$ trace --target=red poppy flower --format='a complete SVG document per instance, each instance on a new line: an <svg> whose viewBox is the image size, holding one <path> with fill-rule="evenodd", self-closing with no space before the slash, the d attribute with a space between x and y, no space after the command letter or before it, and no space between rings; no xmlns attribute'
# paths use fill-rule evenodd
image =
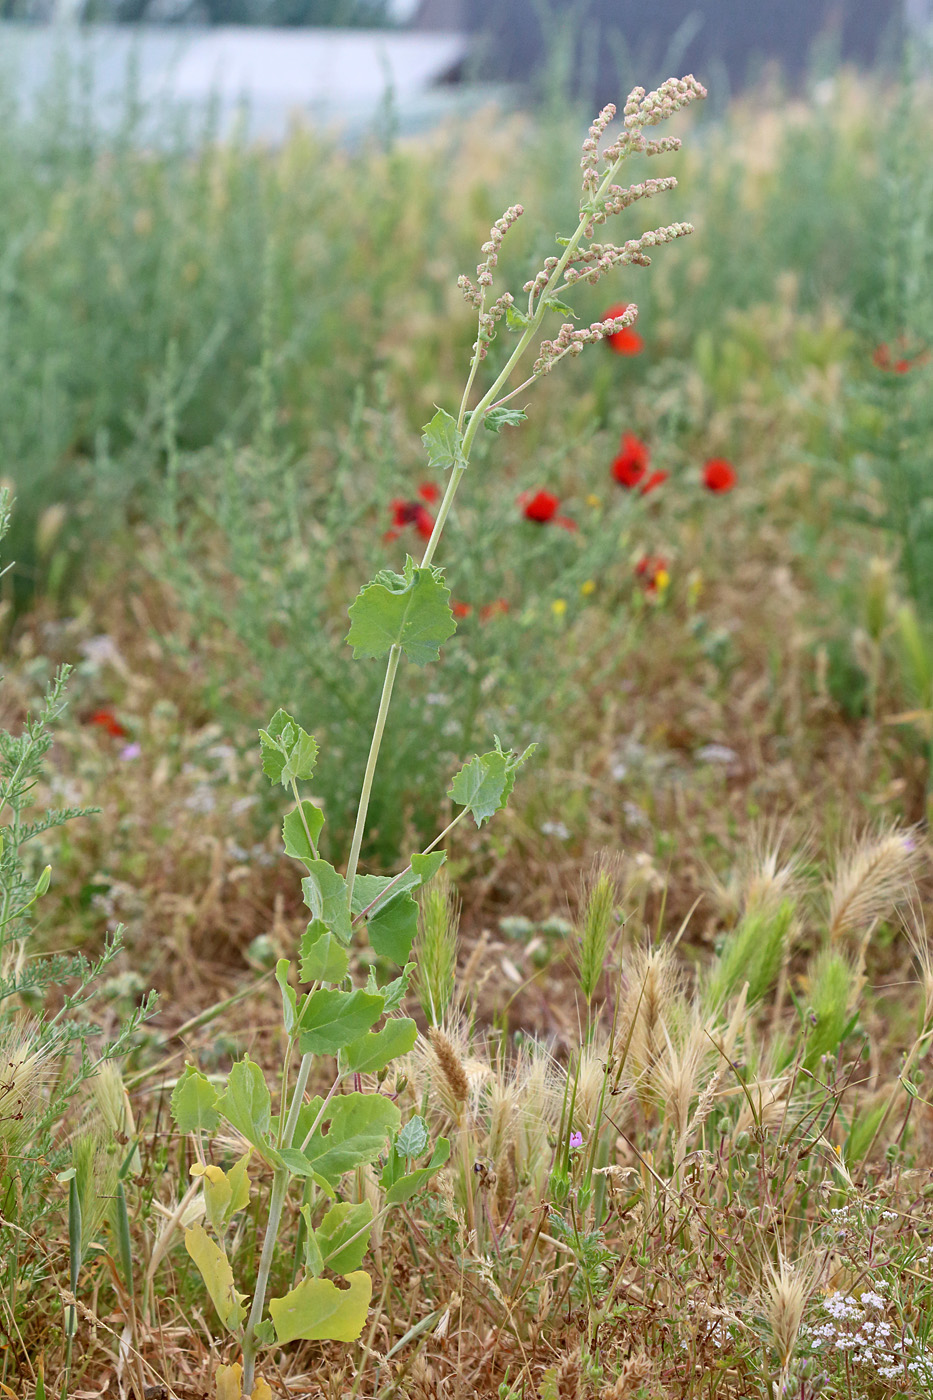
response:
<svg viewBox="0 0 933 1400"><path fill-rule="evenodd" d="M440 499L441 493L440 489L435 483L428 483L421 485L418 489L418 494L421 499L429 504L434 504Z"/></svg>
<svg viewBox="0 0 933 1400"><path fill-rule="evenodd" d="M97 726L105 730L111 737L120 738L128 737L128 732L119 722L110 710L100 709L89 716L87 723Z"/></svg>
<svg viewBox="0 0 933 1400"><path fill-rule="evenodd" d="M485 622L496 616L506 614L509 610L509 605L507 601L501 597L484 606L480 611L480 617L481 621Z"/></svg>
<svg viewBox="0 0 933 1400"><path fill-rule="evenodd" d="M613 461L611 469L612 475L616 482L627 489L632 489L640 484L647 473L650 455L647 445L633 434L625 433L622 439L622 449Z"/></svg>
<svg viewBox="0 0 933 1400"><path fill-rule="evenodd" d="M576 522L565 516L557 514L559 503L557 496L547 490L540 490L535 493L525 492L518 497L518 504L522 506L525 518L539 524L552 523L569 532L575 532L578 527Z"/></svg>
<svg viewBox="0 0 933 1400"><path fill-rule="evenodd" d="M708 490L715 493L724 493L733 489L737 481L736 473L730 463L724 459L715 458L707 461L703 469L703 483Z"/></svg>
<svg viewBox="0 0 933 1400"><path fill-rule="evenodd" d="M472 612L472 606L463 602L452 600L450 606L454 617L459 618L467 618Z"/></svg>
<svg viewBox="0 0 933 1400"><path fill-rule="evenodd" d="M635 567L635 573L649 593L657 592L662 575L666 580L668 573L668 562L664 557L649 554L642 557Z"/></svg>
<svg viewBox="0 0 933 1400"><path fill-rule="evenodd" d="M434 518L424 505L417 501L393 500L390 504L393 526L383 537L385 542L390 542L398 537L401 527L412 524L420 536L427 540L433 534Z"/></svg>
<svg viewBox="0 0 933 1400"><path fill-rule="evenodd" d="M643 338L631 327L626 327L605 337L605 341L615 353L624 356L633 356L641 353L644 347ZM629 308L628 304L611 306L604 312L602 317L603 321L622 316Z"/></svg>
<svg viewBox="0 0 933 1400"><path fill-rule="evenodd" d="M518 497L518 502L523 508L523 513L526 519L541 524L548 523L553 519L558 509L559 501L557 496L547 490L538 490L535 494L524 493Z"/></svg>
<svg viewBox="0 0 933 1400"><path fill-rule="evenodd" d="M669 473L664 471L659 470L652 473L639 488L640 494L644 495L648 494L669 479Z"/></svg>
<svg viewBox="0 0 933 1400"><path fill-rule="evenodd" d="M881 370L903 375L907 373L917 365L925 362L929 356L929 352L923 349L910 357L905 356L903 352L909 345L908 337L902 335L898 337L897 346L901 356L894 361L890 346L886 343L879 344L874 351L872 357L874 365Z"/></svg>

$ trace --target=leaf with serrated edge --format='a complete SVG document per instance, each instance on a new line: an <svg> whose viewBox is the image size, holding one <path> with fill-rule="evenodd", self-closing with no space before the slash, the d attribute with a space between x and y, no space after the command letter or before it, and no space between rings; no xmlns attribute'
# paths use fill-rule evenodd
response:
<svg viewBox="0 0 933 1400"><path fill-rule="evenodd" d="M317 1239L317 1235L312 1223L312 1207L308 1202L300 1206L300 1214L304 1223L305 1231L305 1242L304 1246L305 1258L305 1268L315 1277L319 1277L324 1269L324 1259Z"/></svg>
<svg viewBox="0 0 933 1400"><path fill-rule="evenodd" d="M516 771L533 752L536 746L532 744L519 756L500 748L497 741L497 750L475 757L462 767L452 781L448 794L455 802L469 809L478 827L504 806L512 790Z"/></svg>
<svg viewBox="0 0 933 1400"><path fill-rule="evenodd" d="M304 900L315 918L320 920L345 944L349 943L351 936L351 922L347 899L346 882L343 876L324 860L318 859L306 863L310 874L301 881Z"/></svg>
<svg viewBox="0 0 933 1400"><path fill-rule="evenodd" d="M430 1139L427 1124L421 1116L417 1115L409 1120L398 1134L395 1145L398 1151L408 1159L415 1159L423 1155L427 1150Z"/></svg>
<svg viewBox="0 0 933 1400"><path fill-rule="evenodd" d="M430 467L446 470L454 466L465 465L462 450L462 436L457 429L456 420L444 410L438 408L433 418L423 429L422 442L427 453Z"/></svg>
<svg viewBox="0 0 933 1400"><path fill-rule="evenodd" d="M359 1338L364 1326L372 1294L372 1281L367 1273L360 1271L347 1275L348 1289L341 1289L332 1281L318 1278L305 1280L283 1297L270 1299L269 1310L275 1326L277 1343L282 1344L296 1340L352 1342Z"/></svg>
<svg viewBox="0 0 933 1400"><path fill-rule="evenodd" d="M322 989L311 994L301 1014L299 1044L302 1054L333 1054L356 1039L373 1025L384 1011L384 999L358 989L348 992L332 989Z"/></svg>
<svg viewBox="0 0 933 1400"><path fill-rule="evenodd" d="M377 1073L383 1069L394 1059L411 1051L417 1039L417 1027L415 1022L407 1018L396 1018L389 1021L380 1031L370 1032L348 1045L345 1051L347 1067L350 1071L361 1073Z"/></svg>
<svg viewBox="0 0 933 1400"><path fill-rule="evenodd" d="M513 426L527 420L527 413L523 410L503 407L489 410L485 415L483 421L485 427L492 432L498 433L503 426Z"/></svg>
<svg viewBox="0 0 933 1400"><path fill-rule="evenodd" d="M441 571L433 567L421 568L407 555L402 575L383 569L361 591L349 609L351 624L346 640L354 649L354 658L380 658L388 654L393 645L399 645L406 656L418 666L437 660L441 645L455 633L456 624L449 606L449 591L444 584Z"/></svg>
<svg viewBox="0 0 933 1400"><path fill-rule="evenodd" d="M410 962L405 965L400 976L380 986L377 981L375 968L370 966L367 985L367 990L381 994L385 1000L384 1010L388 1014L398 1010L404 1002L408 989L410 978L416 967L416 963Z"/></svg>
<svg viewBox="0 0 933 1400"><path fill-rule="evenodd" d="M306 983L318 982L340 983L347 974L349 966L349 954L320 920L313 920L307 927L300 941L300 979Z"/></svg>
<svg viewBox="0 0 933 1400"><path fill-rule="evenodd" d="M372 1205L367 1201L360 1203L341 1202L331 1208L324 1216L316 1232L317 1243L327 1267L334 1273L346 1275L359 1267L368 1247L370 1232L366 1227L372 1223L374 1213Z"/></svg>
<svg viewBox="0 0 933 1400"><path fill-rule="evenodd" d="M239 1294L235 1288L232 1270L223 1249L209 1237L201 1224L196 1224L185 1231L184 1241L186 1249L199 1271L223 1326L232 1333L241 1325L246 1315L246 1309L242 1302L246 1295Z"/></svg>
<svg viewBox="0 0 933 1400"><path fill-rule="evenodd" d="M245 1056L243 1060L234 1064L230 1072L226 1090L218 1102L218 1110L244 1137L261 1151L268 1146L268 1136L271 1124L271 1097L260 1066Z"/></svg>
<svg viewBox="0 0 933 1400"><path fill-rule="evenodd" d="M450 1154L450 1143L445 1137L437 1140L430 1163L427 1167L417 1169L398 1178L388 1186L385 1192L385 1201L387 1205L404 1203L412 1198L432 1176L436 1174L447 1161Z"/></svg>
<svg viewBox="0 0 933 1400"><path fill-rule="evenodd" d="M259 731L262 754L263 771L272 782L277 782L287 787L293 779L306 780L312 776L318 752L318 743L285 711L281 709L275 713L266 730Z"/></svg>
<svg viewBox="0 0 933 1400"><path fill-rule="evenodd" d="M335 1186L345 1172L375 1161L385 1149L387 1140L398 1129L401 1113L397 1106L388 1098L375 1094L355 1093L336 1097L328 1104L323 1118L312 1136L304 1155L311 1168ZM301 1109L296 1140L302 1141L318 1116L323 1100L317 1097Z"/></svg>
<svg viewBox="0 0 933 1400"><path fill-rule="evenodd" d="M383 904L401 892L413 890L428 882L446 861L446 851L441 850L425 854L415 853L410 860L410 869L397 876L358 875L354 884L352 901L353 913L358 914L368 908L371 915Z"/></svg>
<svg viewBox="0 0 933 1400"><path fill-rule="evenodd" d="M418 906L409 892L402 892L392 898L370 916L367 924L370 943L375 953L382 957L387 957L400 966L404 965L411 951L418 927Z"/></svg>
<svg viewBox="0 0 933 1400"><path fill-rule="evenodd" d="M177 1127L183 1133L204 1132L213 1134L220 1122L217 1109L219 1095L208 1079L187 1063L184 1071L177 1081L171 1097L171 1111Z"/></svg>
<svg viewBox="0 0 933 1400"><path fill-rule="evenodd" d="M308 840L308 833L316 845L324 824L324 813L310 800L303 800L300 805L300 811L297 807L284 818L282 831L286 854L307 864L317 858L316 854Z"/></svg>

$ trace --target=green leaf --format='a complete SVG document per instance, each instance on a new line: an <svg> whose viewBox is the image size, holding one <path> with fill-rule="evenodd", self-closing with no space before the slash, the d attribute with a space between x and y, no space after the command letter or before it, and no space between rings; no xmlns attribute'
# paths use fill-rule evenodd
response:
<svg viewBox="0 0 933 1400"><path fill-rule="evenodd" d="M275 1326L276 1340L279 1345L296 1340L353 1342L361 1335L372 1295L372 1281L365 1272L355 1272L348 1276L349 1288L341 1289L332 1281L318 1278L305 1280L283 1297L270 1299L269 1310Z"/></svg>
<svg viewBox="0 0 933 1400"><path fill-rule="evenodd" d="M214 1087L206 1077L187 1062L184 1071L177 1081L171 1097L171 1111L177 1127L181 1133L201 1132L213 1133L219 1125L220 1118L217 1108L219 1097Z"/></svg>
<svg viewBox="0 0 933 1400"><path fill-rule="evenodd" d="M246 1295L239 1294L235 1288L232 1270L223 1249L208 1236L202 1225L198 1224L185 1230L184 1240L186 1249L200 1273L223 1326L232 1333L241 1325L247 1314L243 1301Z"/></svg>
<svg viewBox="0 0 933 1400"><path fill-rule="evenodd" d="M531 318L528 313L522 311L513 305L509 305L506 310L506 322L508 329L514 331L525 330L531 323Z"/></svg>
<svg viewBox="0 0 933 1400"><path fill-rule="evenodd" d="M260 1066L245 1056L243 1060L234 1064L230 1072L226 1090L217 1103L218 1110L249 1142L262 1151L268 1148L271 1122L271 1097Z"/></svg>
<svg viewBox="0 0 933 1400"><path fill-rule="evenodd" d="M345 638L353 648L353 657L384 657L397 644L418 667L437 660L441 645L458 630L450 608L450 589L444 587L444 575L440 568L418 568L409 553L401 574L392 573L391 568L384 568L361 591L349 609L350 629Z"/></svg>
<svg viewBox="0 0 933 1400"><path fill-rule="evenodd" d="M358 875L354 885L352 904L354 915L369 909L370 914L401 892L415 889L428 882L446 861L446 851L437 851L425 855L418 853L411 856L409 869L399 876ZM383 902L379 897L391 887L391 891Z"/></svg>
<svg viewBox="0 0 933 1400"><path fill-rule="evenodd" d="M287 1035L291 1036L297 1024L297 1000L295 991L288 982L288 977L291 965L289 960L282 958L277 961L275 969L275 978L280 988L283 1005L283 1014L284 1028Z"/></svg>
<svg viewBox="0 0 933 1400"><path fill-rule="evenodd" d="M338 1203L325 1214L316 1232L318 1246L323 1257L324 1264L335 1273L346 1275L359 1268L369 1244L371 1222L374 1214L371 1204L366 1201L358 1204L347 1202Z"/></svg>
<svg viewBox="0 0 933 1400"><path fill-rule="evenodd" d="M385 1149L387 1140L397 1131L401 1117L400 1110L390 1099L377 1094L355 1093L336 1097L328 1104L323 1118L303 1153L312 1169L335 1187L345 1172L374 1162ZM323 1100L318 1097L302 1107L296 1137L302 1141L320 1112Z"/></svg>
<svg viewBox="0 0 933 1400"><path fill-rule="evenodd" d="M465 465L462 450L462 436L457 429L456 420L447 412L438 408L433 418L423 429L422 442L427 453L430 466L445 470L451 467Z"/></svg>
<svg viewBox="0 0 933 1400"><path fill-rule="evenodd" d="M390 877L366 875L357 877L353 893L353 912L358 914L369 908L368 927L371 945L377 954L391 959L402 967L408 957L417 931L418 908L409 892L427 883L438 871L446 859L446 852L439 851L427 854L413 854L409 869L400 876Z"/></svg>
<svg viewBox="0 0 933 1400"><path fill-rule="evenodd" d="M310 874L301 881L304 901L311 911L314 919L319 920L345 944L350 942L352 929L347 897L346 882L343 876L324 860L319 859L306 862Z"/></svg>
<svg viewBox="0 0 933 1400"><path fill-rule="evenodd" d="M346 976L349 968L349 955L322 921L316 919L309 923L300 941L300 978L304 983L320 982L339 983Z"/></svg>
<svg viewBox="0 0 933 1400"><path fill-rule="evenodd" d="M504 805L513 789L515 772L534 751L536 745L532 744L518 757L511 751L503 751L497 736L495 751L473 758L455 775L447 794L456 802L470 811L478 828Z"/></svg>
<svg viewBox="0 0 933 1400"><path fill-rule="evenodd" d="M309 800L303 800L300 804L300 811L297 807L284 818L282 831L286 854L309 864L318 857L308 838L309 833L315 847L324 823L324 815L321 809Z"/></svg>
<svg viewBox="0 0 933 1400"><path fill-rule="evenodd" d="M485 415L483 422L485 427L492 432L498 433L503 426L514 426L527 419L527 414L524 410L504 407L490 409Z"/></svg>
<svg viewBox="0 0 933 1400"><path fill-rule="evenodd" d="M300 1212L305 1228L305 1242L304 1249L306 1269L315 1277L319 1277L324 1271L324 1260L311 1219L312 1207L308 1202L300 1206Z"/></svg>
<svg viewBox="0 0 933 1400"><path fill-rule="evenodd" d="M575 310L555 296L548 296L545 300L544 304L547 309L577 319L577 314Z"/></svg>
<svg viewBox="0 0 933 1400"><path fill-rule="evenodd" d="M408 555L401 575L389 570L382 570L361 591L349 609L351 624L346 640L354 649L354 658L386 656L393 645L400 645L405 655L419 666L438 659L440 646L456 632L456 624L449 606L449 591L444 584L442 570L433 567L419 568Z"/></svg>
<svg viewBox="0 0 933 1400"><path fill-rule="evenodd" d="M425 854L413 854L410 861L412 872L418 879L412 888L427 884L437 873L448 857L446 851L441 850Z"/></svg>
<svg viewBox="0 0 933 1400"><path fill-rule="evenodd" d="M370 942L373 949L379 956L389 958L400 966L405 964L411 951L418 927L418 906L409 892L402 892L391 899L371 915L367 923Z"/></svg>
<svg viewBox="0 0 933 1400"><path fill-rule="evenodd" d="M409 1120L398 1134L395 1145L398 1151L405 1157L409 1159L415 1159L423 1155L428 1149L430 1137L427 1125L423 1118L417 1115Z"/></svg>
<svg viewBox="0 0 933 1400"><path fill-rule="evenodd" d="M416 967L416 963L407 963L403 969L401 975L380 987L377 982L375 968L371 966L369 972L367 990L374 993L379 993L384 997L385 1003L384 1009L387 1014L396 1011L404 1002L408 989L410 978Z"/></svg>
<svg viewBox="0 0 933 1400"><path fill-rule="evenodd" d="M279 782L286 787L294 780L306 780L312 776L318 752L318 746L315 740L302 729L286 711L279 709L270 721L267 729L259 731L262 754L263 770L273 783Z"/></svg>
<svg viewBox="0 0 933 1400"><path fill-rule="evenodd" d="M444 1137L438 1139L428 1166L398 1176L386 1186L386 1173L390 1169L388 1164L380 1182L385 1188L385 1204L401 1204L407 1202L423 1187L425 1183L443 1167L450 1155L450 1142Z"/></svg>
<svg viewBox="0 0 933 1400"><path fill-rule="evenodd" d="M332 989L322 989L311 994L301 1014L299 1043L302 1054L333 1054L355 1040L375 1023L384 1010L384 999L379 995L373 995L358 989L349 992Z"/></svg>
<svg viewBox="0 0 933 1400"><path fill-rule="evenodd" d="M380 1031L370 1032L349 1044L345 1049L347 1068L351 1071L361 1073L376 1073L382 1070L394 1059L411 1051L417 1038L417 1027L415 1022L407 1018L390 1019Z"/></svg>

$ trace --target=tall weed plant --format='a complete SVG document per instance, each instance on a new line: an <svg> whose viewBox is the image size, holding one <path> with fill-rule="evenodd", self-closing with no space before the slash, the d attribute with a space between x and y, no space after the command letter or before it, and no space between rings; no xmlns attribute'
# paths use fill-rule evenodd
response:
<svg viewBox="0 0 933 1400"><path fill-rule="evenodd" d="M626 101L621 131L607 137L617 110L610 104L598 115L582 147L583 186L577 225L517 294L493 291L502 245L525 211L513 204L493 224L474 278L463 274L457 284L477 318L468 377L455 413L439 407L421 437L437 501L420 564L408 552L400 572L381 567L350 604L348 641L356 661L386 661L344 874L318 853L326 814L298 788L314 776L320 745L282 708L260 734L264 773L295 800L282 828L287 852L306 866L302 894L313 916L300 943L296 990L289 958L276 963L286 1047L276 1088L248 1056L236 1062L220 1086L190 1065L175 1086L171 1103L178 1127L191 1138L208 1231L199 1219L185 1228L185 1247L204 1280L215 1314L242 1354L217 1381L256 1399L272 1394L256 1362L269 1349L297 1340L351 1342L365 1327L373 1289L371 1274L360 1268L376 1224L413 1197L449 1160L451 1141L432 1137L420 1113L403 1118L396 1090L382 1088L395 1061L412 1050L418 1035L415 1021L399 1014L415 964L408 961L418 932L418 906L412 893L434 879L447 857L442 843L468 815L479 828L504 806L533 744L522 752L496 747L469 760L454 776L447 794L459 811L395 877L360 873L379 755L392 744L386 724L402 662L429 666L458 629L444 572L433 562L453 503L472 465L474 444L481 430L497 434L526 420L522 399L533 385L593 343L630 329L638 313L635 304L577 329L564 298L623 265L650 265L650 250L693 232L685 222L656 227L620 245L595 241L596 230L634 203L671 190L677 182L665 175L623 186L616 181L630 156L662 157L680 148L678 138L649 139L645 132L706 94L693 77L668 81L653 93L636 87ZM252 1156L273 1170L261 1252L255 1266L244 1256L236 1273L234 1217L249 1206ZM269 1292L284 1277L276 1246L289 1192L297 1186L301 1198L302 1248L286 1292ZM372 968L366 988L352 986L348 950L357 928L397 974L382 983ZM226 1123L246 1150L224 1169L206 1147ZM469 1086L439 1029L435 1045L463 1105ZM306 1102L309 1080L322 1074L330 1087ZM355 1175L355 1194L332 1204L350 1173ZM429 977L451 960L433 957Z"/></svg>

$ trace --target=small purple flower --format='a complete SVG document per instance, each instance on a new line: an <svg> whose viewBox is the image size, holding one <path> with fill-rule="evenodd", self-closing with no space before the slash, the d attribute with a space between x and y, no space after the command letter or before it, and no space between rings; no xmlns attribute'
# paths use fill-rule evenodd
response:
<svg viewBox="0 0 933 1400"><path fill-rule="evenodd" d="M583 1144L583 1139L582 1132L571 1132L569 1145L571 1150L582 1148Z"/></svg>
<svg viewBox="0 0 933 1400"><path fill-rule="evenodd" d="M120 752L120 756L121 760L128 761L134 760L140 757L142 750L141 745L136 741L125 746Z"/></svg>

